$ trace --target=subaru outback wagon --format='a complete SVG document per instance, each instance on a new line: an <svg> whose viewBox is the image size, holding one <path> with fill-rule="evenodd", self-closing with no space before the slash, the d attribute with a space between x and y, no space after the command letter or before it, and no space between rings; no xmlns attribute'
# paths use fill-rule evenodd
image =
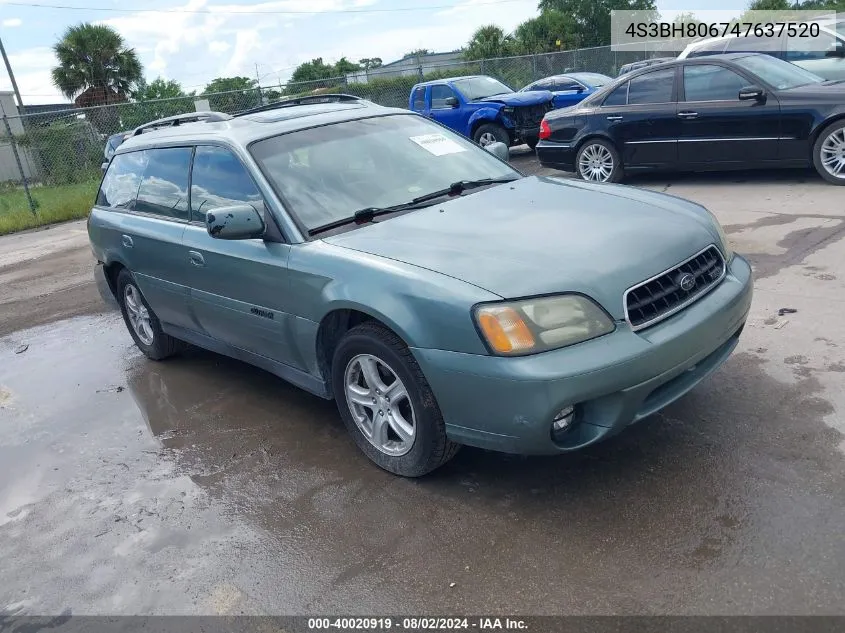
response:
<svg viewBox="0 0 845 633"><path fill-rule="evenodd" d="M405 476L423 476L448 460L462 444L525 454L562 453L590 445L667 406L720 366L734 349L751 305L752 285L749 263L732 252L717 220L702 206L675 197L622 186L523 176L506 162L507 148L502 144L479 145L413 112L380 107L345 95L314 103L285 103L234 117L222 115L132 137L116 148L88 222L101 290L118 303L135 344L152 360L165 359L189 343L259 366L320 397L335 400L346 427L362 451L383 469Z"/></svg>

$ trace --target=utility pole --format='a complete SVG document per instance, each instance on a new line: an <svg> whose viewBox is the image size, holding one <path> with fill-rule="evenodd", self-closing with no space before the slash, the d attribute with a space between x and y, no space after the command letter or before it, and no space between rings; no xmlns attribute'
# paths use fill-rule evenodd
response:
<svg viewBox="0 0 845 633"><path fill-rule="evenodd" d="M37 215L36 206L31 194L29 187L28 180L25 174L24 170L10 124L6 115L5 109L0 102L0 112L2 112L2 119L13 153L19 172L24 189L31 212L34 216Z"/></svg>
<svg viewBox="0 0 845 633"><path fill-rule="evenodd" d="M20 116L24 114L24 107L20 93L11 67L4 47L2 43L2 39L0 39L0 54L2 54L3 60L17 101L18 108Z"/></svg>

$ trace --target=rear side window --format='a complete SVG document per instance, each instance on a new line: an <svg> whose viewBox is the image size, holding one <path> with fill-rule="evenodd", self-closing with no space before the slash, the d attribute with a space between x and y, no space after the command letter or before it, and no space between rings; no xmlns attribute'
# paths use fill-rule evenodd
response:
<svg viewBox="0 0 845 633"><path fill-rule="evenodd" d="M562 78L555 81L552 88L553 90L562 91L567 91L576 90L580 88L581 84L574 80L566 78Z"/></svg>
<svg viewBox="0 0 845 633"><path fill-rule="evenodd" d="M104 178L96 200L97 206L113 208L133 209L136 201L138 192L147 164L147 151L137 151L114 156Z"/></svg>
<svg viewBox="0 0 845 633"><path fill-rule="evenodd" d="M602 105L605 106L615 106L626 105L627 101L629 82L624 82L610 93L604 101Z"/></svg>
<svg viewBox="0 0 845 633"><path fill-rule="evenodd" d="M674 67L650 72L631 79L628 94L628 105L643 104L654 104L667 103L673 101L673 90L675 70Z"/></svg>
<svg viewBox="0 0 845 633"><path fill-rule="evenodd" d="M253 205L259 212L263 212L263 198L253 180L237 156L227 149L214 146L198 146L195 153L192 177L191 196L192 220L204 222L204 213L210 209L247 203Z"/></svg>
<svg viewBox="0 0 845 633"><path fill-rule="evenodd" d="M416 111L423 111L425 108L425 87L417 87L414 92L412 109Z"/></svg>
<svg viewBox="0 0 845 633"><path fill-rule="evenodd" d="M146 150L147 164L138 192L134 210L181 220L188 220L188 183L192 148L162 148Z"/></svg>

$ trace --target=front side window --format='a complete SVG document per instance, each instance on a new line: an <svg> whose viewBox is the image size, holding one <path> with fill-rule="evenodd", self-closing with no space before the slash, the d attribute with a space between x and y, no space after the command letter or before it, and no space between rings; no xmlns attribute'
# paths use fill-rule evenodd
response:
<svg viewBox="0 0 845 633"><path fill-rule="evenodd" d="M358 209L381 208L407 203L415 198L447 188L457 181L486 179L519 178L518 172L463 137L419 116L398 114L343 122L285 134L253 143L250 149L260 168L301 224L308 230L351 217Z"/></svg>
<svg viewBox="0 0 845 633"><path fill-rule="evenodd" d="M788 89L816 83L822 83L824 79L791 63L766 55L750 55L745 57L740 57L733 60L739 66L759 77L764 81L778 89Z"/></svg>
<svg viewBox="0 0 845 633"><path fill-rule="evenodd" d="M674 67L650 72L631 79L628 94L628 105L643 104L659 104L673 101L673 90L675 70Z"/></svg>
<svg viewBox="0 0 845 633"><path fill-rule="evenodd" d="M511 93L511 89L499 81L490 77L471 77L457 80L453 82L456 89L459 90L467 101L479 100L496 95Z"/></svg>
<svg viewBox="0 0 845 633"><path fill-rule="evenodd" d="M138 192L134 210L176 219L188 220L188 182L192 150L191 148L160 148L147 150L147 165Z"/></svg>
<svg viewBox="0 0 845 633"><path fill-rule="evenodd" d="M244 204L252 204L258 211L263 213L263 197L241 161L228 149L216 146L198 146L195 153L192 176L191 195L192 221L204 222L206 211L216 208Z"/></svg>
<svg viewBox="0 0 845 633"><path fill-rule="evenodd" d="M446 104L447 99L455 96L454 92L448 85L433 85L431 88L431 105L432 109L451 109L452 106Z"/></svg>
<svg viewBox="0 0 845 633"><path fill-rule="evenodd" d="M96 205L104 207L130 209L134 208L140 186L147 164L147 151L135 151L114 156L107 170L97 197Z"/></svg>
<svg viewBox="0 0 845 633"><path fill-rule="evenodd" d="M570 91L577 90L582 87L580 83L572 79L568 78L560 78L554 81L552 89L558 91Z"/></svg>
<svg viewBox="0 0 845 633"><path fill-rule="evenodd" d="M738 74L726 68L715 65L692 65L684 67L683 74L685 101L717 101L738 100L739 90L751 83Z"/></svg>

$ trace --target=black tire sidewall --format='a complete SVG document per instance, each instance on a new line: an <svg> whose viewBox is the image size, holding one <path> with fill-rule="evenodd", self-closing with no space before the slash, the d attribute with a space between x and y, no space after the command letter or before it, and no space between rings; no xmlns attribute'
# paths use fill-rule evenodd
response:
<svg viewBox="0 0 845 633"><path fill-rule="evenodd" d="M812 161L815 168L819 175L828 182L837 185L845 185L845 178L838 178L827 172L821 162L821 149L825 139L832 133L837 130L845 128L845 120L841 120L833 123L824 128L819 135L814 144L812 154Z"/></svg>
<svg viewBox="0 0 845 633"><path fill-rule="evenodd" d="M501 142L509 146L510 144L510 137L506 129L502 126L496 123L484 123L477 128L473 136L473 140L480 145L480 137L484 134L489 132L494 135L498 142Z"/></svg>
<svg viewBox="0 0 845 633"><path fill-rule="evenodd" d="M354 328L341 340L335 351L332 364L332 388L339 412L347 429L357 445L372 461L385 470L398 475L413 477L424 475L441 464L436 456L446 441L442 417L430 388L423 378L421 383L415 374L422 376L418 366L410 367L408 362L398 351L395 344L391 344L372 330ZM414 411L416 424L414 445L408 453L398 457L386 455L372 445L356 424L349 407L345 391L345 371L350 360L360 354L370 354L377 357L391 368L402 381L406 388Z"/></svg>
<svg viewBox="0 0 845 633"><path fill-rule="evenodd" d="M574 167L578 177L586 182L595 182L599 185L598 181L591 181L584 178L579 167L580 159L584 151L591 145L600 145L609 150L614 162L614 166L609 179L604 182L611 183L615 183L620 181L624 175L624 171L619 152L613 144L602 139L593 138L584 142L576 154Z"/></svg>
<svg viewBox="0 0 845 633"><path fill-rule="evenodd" d="M162 330L158 319L146 300L133 275L128 269L122 269L118 275L116 286L117 288L118 301L125 324L134 342L145 355L153 359L160 359L167 355L165 347L167 335ZM153 345L147 345L139 338L130 321L125 303L125 287L131 284L135 288L150 316L150 322L153 332Z"/></svg>

